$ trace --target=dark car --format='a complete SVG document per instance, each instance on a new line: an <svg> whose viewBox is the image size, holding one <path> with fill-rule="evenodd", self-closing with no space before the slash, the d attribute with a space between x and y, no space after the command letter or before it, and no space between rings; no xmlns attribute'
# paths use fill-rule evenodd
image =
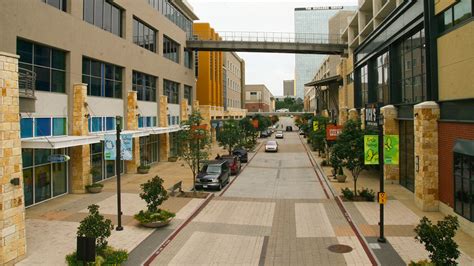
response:
<svg viewBox="0 0 474 266"><path fill-rule="evenodd" d="M241 163L239 157L235 155L225 155L220 157L221 160L227 160L229 164L231 174L234 175L235 175L239 173L241 169Z"/></svg>
<svg viewBox="0 0 474 266"><path fill-rule="evenodd" d="M230 171L229 164L227 160L214 160L205 162L203 166L197 176L196 181L195 188L198 189L215 188L220 190L229 182L230 176Z"/></svg>
<svg viewBox="0 0 474 266"><path fill-rule="evenodd" d="M234 148L232 154L238 156L240 160L240 162L245 163L249 162L248 161L248 155L247 151L243 148Z"/></svg>
<svg viewBox="0 0 474 266"><path fill-rule="evenodd" d="M291 132L293 130L292 127L293 126L286 126L286 131L290 131Z"/></svg>
<svg viewBox="0 0 474 266"><path fill-rule="evenodd" d="M270 136L268 132L265 130L260 132L260 137L262 138L266 138Z"/></svg>

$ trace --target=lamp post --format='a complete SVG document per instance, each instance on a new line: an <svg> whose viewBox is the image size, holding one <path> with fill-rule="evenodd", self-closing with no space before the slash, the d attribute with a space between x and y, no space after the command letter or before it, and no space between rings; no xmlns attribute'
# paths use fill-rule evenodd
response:
<svg viewBox="0 0 474 266"><path fill-rule="evenodd" d="M384 166L383 168L384 162L383 152L384 144L384 136L383 132L384 120L383 114L382 114L380 109L378 109L379 114L378 115L378 125L379 145L378 149L379 157L379 163L381 171L380 184L380 193L384 193ZM380 213L380 222L379 220L380 234L378 240L378 242L383 243L387 242L384 236L384 206L385 205L380 202L379 201Z"/></svg>
<svg viewBox="0 0 474 266"><path fill-rule="evenodd" d="M121 207L121 178L120 180L121 174L121 141L120 137L121 133L121 118L120 116L116 116L116 159L115 161L117 177L117 209L118 207L117 214L117 222L118 224L116 228L117 231L122 231L123 229L122 225L121 224L121 214L122 216Z"/></svg>

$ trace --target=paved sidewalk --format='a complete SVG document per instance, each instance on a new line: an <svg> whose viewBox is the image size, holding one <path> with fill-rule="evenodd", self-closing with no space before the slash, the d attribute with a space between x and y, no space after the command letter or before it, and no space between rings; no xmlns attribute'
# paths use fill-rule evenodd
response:
<svg viewBox="0 0 474 266"><path fill-rule="evenodd" d="M428 259L428 254L425 250L423 245L415 241L415 234L413 230L423 216L426 216L435 222L443 218L445 216L438 212L424 212L420 210L415 206L412 192L397 184L389 184L385 183L385 190L388 195L388 201L385 207L385 235L388 242L406 264L423 259ZM359 228L370 244L378 257L384 255L377 252L378 247L376 239L379 235L379 205L375 202L343 202L346 208ZM458 261L459 265L474 265L474 239L458 229L455 239L463 253ZM374 190L375 192L379 191L379 177L377 171L374 170L370 171L363 171L358 178L357 188L367 187ZM339 183L335 180L331 178L331 167L321 167L335 192L341 195L341 189L348 187L353 189L353 180L350 172L346 169L345 171L347 178L345 183ZM319 165L323 159L318 156L317 152L311 152Z"/></svg>

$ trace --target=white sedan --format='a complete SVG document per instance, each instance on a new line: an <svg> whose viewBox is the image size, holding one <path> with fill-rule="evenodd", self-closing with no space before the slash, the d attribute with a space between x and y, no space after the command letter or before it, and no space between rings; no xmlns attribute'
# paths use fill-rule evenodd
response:
<svg viewBox="0 0 474 266"><path fill-rule="evenodd" d="M277 152L278 150L278 143L275 141L268 141L266 144L265 148L265 152Z"/></svg>
<svg viewBox="0 0 474 266"><path fill-rule="evenodd" d="M275 134L275 138L278 138L283 139L284 138L283 131L280 130L276 132L278 133Z"/></svg>

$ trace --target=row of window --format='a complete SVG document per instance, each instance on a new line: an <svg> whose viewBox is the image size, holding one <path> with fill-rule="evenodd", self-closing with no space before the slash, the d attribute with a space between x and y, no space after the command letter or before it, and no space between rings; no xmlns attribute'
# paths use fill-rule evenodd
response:
<svg viewBox="0 0 474 266"><path fill-rule="evenodd" d="M228 88L229 88L237 92L241 91L240 90L240 85L239 83L234 81L229 78L227 78L227 84Z"/></svg>
<svg viewBox="0 0 474 266"><path fill-rule="evenodd" d="M163 56L174 62L179 63L179 56L180 46L179 44L168 37L167 36L163 36Z"/></svg>
<svg viewBox="0 0 474 266"><path fill-rule="evenodd" d="M157 117L155 116L140 116L138 119L138 126L139 128L156 127L157 125Z"/></svg>
<svg viewBox="0 0 474 266"><path fill-rule="evenodd" d="M103 154L104 156L104 148L103 141L99 143L93 144L90 145L90 154L92 181L97 182L110 178L116 175L116 167L115 160L105 160ZM122 160L120 165L121 173L125 172L124 171L124 161Z"/></svg>
<svg viewBox="0 0 474 266"><path fill-rule="evenodd" d="M62 136L67 135L67 119L62 117L45 117L43 118L22 118L20 121L20 132L21 138L44 137L58 136Z"/></svg>
<svg viewBox="0 0 474 266"><path fill-rule="evenodd" d="M164 92L163 94L168 97L167 100L168 103L173 104L179 104L179 83L167 80L164 80Z"/></svg>
<svg viewBox="0 0 474 266"><path fill-rule="evenodd" d="M137 91L137 99L143 101L156 101L156 77L139 72L135 71L133 71L132 78L132 87L133 91Z"/></svg>
<svg viewBox="0 0 474 266"><path fill-rule="evenodd" d="M147 25L135 18L133 20L133 42L139 46L153 52L156 52L156 41L157 31L151 27Z"/></svg>
<svg viewBox="0 0 474 266"><path fill-rule="evenodd" d="M241 108L240 100L227 99L227 106L230 107L237 108Z"/></svg>
<svg viewBox="0 0 474 266"><path fill-rule="evenodd" d="M188 36L192 36L192 21L187 18L183 13L170 4L168 0L148 0L148 3L155 9L161 12L166 17L176 25L186 32Z"/></svg>
<svg viewBox="0 0 474 266"><path fill-rule="evenodd" d="M168 116L168 124L169 126L178 125L180 124L180 121L179 116L172 116L168 115L167 118Z"/></svg>
<svg viewBox="0 0 474 266"><path fill-rule="evenodd" d="M122 35L122 10L117 6L112 3L112 1L104 0L84 0L83 12L84 20L102 29L121 37Z"/></svg>
<svg viewBox="0 0 474 266"><path fill-rule="evenodd" d="M439 31L440 33L444 32L470 18L472 18L473 14L473 0L458 0L457 3L438 15L438 19Z"/></svg>
<svg viewBox="0 0 474 266"><path fill-rule="evenodd" d="M66 5L67 0L41 0L41 1L46 3L56 8L65 12L66 12L67 4Z"/></svg>
<svg viewBox="0 0 474 266"><path fill-rule="evenodd" d="M83 68L82 82L88 84L88 95L95 96L115 98L122 98L122 74L123 68L112 64L107 63L84 57L83 58L83 63L82 70Z"/></svg>
<svg viewBox="0 0 474 266"><path fill-rule="evenodd" d="M116 130L116 118L114 117L89 117L88 122L88 128L89 132L100 132L111 131Z"/></svg>

